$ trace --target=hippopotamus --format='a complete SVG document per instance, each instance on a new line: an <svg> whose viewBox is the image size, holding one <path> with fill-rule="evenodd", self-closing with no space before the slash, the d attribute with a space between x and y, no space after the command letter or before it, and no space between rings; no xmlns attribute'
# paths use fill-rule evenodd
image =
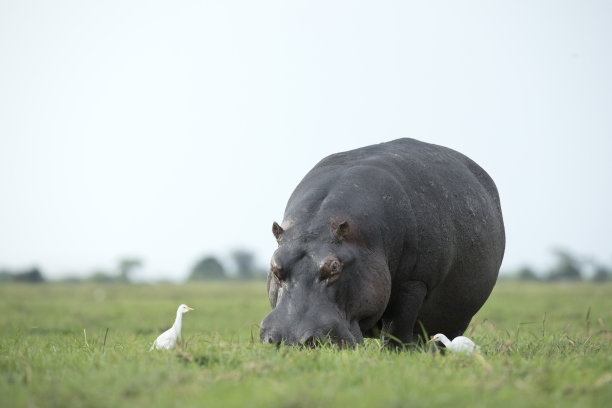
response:
<svg viewBox="0 0 612 408"><path fill-rule="evenodd" d="M260 323L260 340L265 343L299 345L315 345L323 341L346 346L362 343L364 338L386 334L387 343L402 347L414 344L427 333L441 333L452 339L466 330L472 318L488 298L496 282L505 249L505 232L498 191L491 177L471 159L453 149L405 138L331 155L323 159L303 178L290 197L281 224L273 222L272 231L279 245L272 256L267 281L268 296L272 310Z"/></svg>

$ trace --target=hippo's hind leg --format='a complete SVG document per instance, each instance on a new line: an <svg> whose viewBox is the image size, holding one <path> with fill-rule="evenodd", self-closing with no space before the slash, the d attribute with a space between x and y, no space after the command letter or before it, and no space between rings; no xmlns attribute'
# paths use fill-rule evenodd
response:
<svg viewBox="0 0 612 408"><path fill-rule="evenodd" d="M388 306L383 317L383 331L387 332L390 336L389 345L398 348L402 348L414 342L414 330L420 310L427 293L426 285L420 281L409 281L403 283L399 288L395 289L392 295Z"/></svg>

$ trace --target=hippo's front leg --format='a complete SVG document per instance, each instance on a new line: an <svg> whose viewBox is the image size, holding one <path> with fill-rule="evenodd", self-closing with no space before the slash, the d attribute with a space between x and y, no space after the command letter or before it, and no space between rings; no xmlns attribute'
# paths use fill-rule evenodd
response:
<svg viewBox="0 0 612 408"><path fill-rule="evenodd" d="M395 289L387 309L383 317L383 328L392 336L389 345L393 347L401 348L415 341L413 332L417 319L420 310L427 293L426 285L420 281L409 281L401 284L399 288Z"/></svg>

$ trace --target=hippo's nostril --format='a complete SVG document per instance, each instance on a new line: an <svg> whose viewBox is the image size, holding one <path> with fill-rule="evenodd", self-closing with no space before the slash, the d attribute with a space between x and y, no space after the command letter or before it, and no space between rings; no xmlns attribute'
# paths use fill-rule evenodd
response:
<svg viewBox="0 0 612 408"><path fill-rule="evenodd" d="M278 346L280 345L281 341L279 336L275 333L270 333L268 334L264 334L261 339L262 343L266 343L271 344Z"/></svg>

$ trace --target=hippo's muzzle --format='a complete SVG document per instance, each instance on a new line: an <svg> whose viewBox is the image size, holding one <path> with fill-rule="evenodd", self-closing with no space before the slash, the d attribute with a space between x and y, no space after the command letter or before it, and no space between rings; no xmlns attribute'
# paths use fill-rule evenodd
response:
<svg viewBox="0 0 612 408"><path fill-rule="evenodd" d="M331 313L326 313L320 314L315 318L293 318L281 308L277 307L260 323L260 340L264 343L268 343L277 345L282 343L290 345L315 347L320 344L330 342L342 346L353 346L357 343L363 341L359 333L356 337L351 331L348 324L342 320L339 316L335 316Z"/></svg>

